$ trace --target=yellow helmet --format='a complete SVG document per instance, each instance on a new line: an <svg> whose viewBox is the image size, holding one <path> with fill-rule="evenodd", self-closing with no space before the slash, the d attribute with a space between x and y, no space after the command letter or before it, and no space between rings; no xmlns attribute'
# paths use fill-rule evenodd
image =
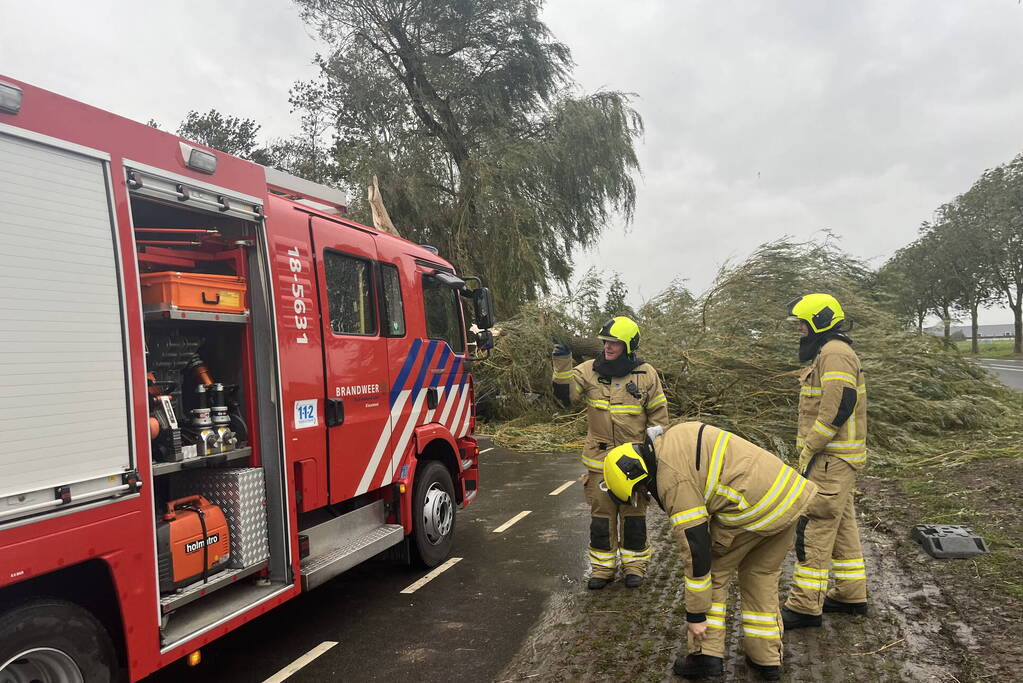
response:
<svg viewBox="0 0 1023 683"><path fill-rule="evenodd" d="M820 333L834 328L837 324L845 319L843 310L837 299L828 294L818 293L813 293L795 299L788 304L789 315L787 319L794 322L801 320L806 322L814 333Z"/></svg>
<svg viewBox="0 0 1023 683"><path fill-rule="evenodd" d="M640 336L639 326L634 321L627 317L623 316L618 316L609 320L603 325L598 334L598 338L605 341L619 341L625 344L627 353L634 353L639 346Z"/></svg>
<svg viewBox="0 0 1023 683"><path fill-rule="evenodd" d="M647 465L637 448L635 443L626 443L615 448L608 452L603 461L604 484L601 488L606 489L619 503L625 503L632 499L636 485L648 479L650 475Z"/></svg>

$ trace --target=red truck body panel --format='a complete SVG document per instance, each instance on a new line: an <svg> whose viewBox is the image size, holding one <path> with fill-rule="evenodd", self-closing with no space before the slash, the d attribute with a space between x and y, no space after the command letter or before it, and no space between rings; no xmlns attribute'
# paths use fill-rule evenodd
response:
<svg viewBox="0 0 1023 683"><path fill-rule="evenodd" d="M1 75L0 81L21 87L24 101L18 114L0 113L0 132L77 145L108 154L113 213L119 238L134 448L141 487L138 495L0 525L0 593L83 562L101 560L108 568L120 615L126 660L131 680L142 678L300 593L299 515L366 496L401 500L396 515L408 534L411 530L411 494L417 457L428 450L453 454L457 497L466 506L475 495L478 476L471 377L465 352L456 353L447 342L426 336L422 275L452 266L425 248L268 192L265 168L216 151L218 165L213 176L194 171L183 163L180 138ZM161 647L154 525L154 478L150 452L145 342L130 194L125 182L125 167L138 164L258 199L263 207L270 293L279 381L280 429L290 555L294 578L290 587L165 652ZM378 329L362 336L335 334L331 327L324 258L328 252L398 268L405 314L404 335L385 338ZM325 419L330 398L344 402L344 423L329 429ZM261 462L259 429L251 429L252 466ZM252 376L256 361L249 350L241 354L242 372ZM247 402L252 420L257 399L249 382ZM242 347L252 349L252 327L245 326Z"/></svg>

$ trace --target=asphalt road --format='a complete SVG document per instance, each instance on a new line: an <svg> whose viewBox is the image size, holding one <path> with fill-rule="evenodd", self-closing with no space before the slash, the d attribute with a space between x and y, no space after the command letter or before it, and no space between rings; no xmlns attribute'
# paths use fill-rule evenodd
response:
<svg viewBox="0 0 1023 683"><path fill-rule="evenodd" d="M998 359L976 359L976 362L984 367L999 378L1006 385L1019 391L1023 391L1023 361L1018 360Z"/></svg>
<svg viewBox="0 0 1023 683"><path fill-rule="evenodd" d="M146 683L179 681L228 683L265 681L326 641L338 642L287 679L290 683L334 681L416 680L421 681L492 681L511 659L554 592L583 589L588 513L579 479L583 469L575 456L518 453L495 448L480 455L480 495L468 509L458 511L452 557L463 558L411 595L399 593L426 574L382 559L373 559L248 624L203 649L203 664L191 670L180 662L146 679ZM493 531L526 509L532 511L500 534ZM549 493L571 480L572 484L556 496Z"/></svg>

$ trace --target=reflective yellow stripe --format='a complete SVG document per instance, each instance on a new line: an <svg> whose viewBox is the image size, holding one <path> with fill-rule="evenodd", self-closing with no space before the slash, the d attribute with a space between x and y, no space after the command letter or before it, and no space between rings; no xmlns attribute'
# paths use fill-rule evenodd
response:
<svg viewBox="0 0 1023 683"><path fill-rule="evenodd" d="M821 382L828 381L843 381L855 387L857 387L856 377L849 373L837 371L830 371L823 374L821 378Z"/></svg>
<svg viewBox="0 0 1023 683"><path fill-rule="evenodd" d="M756 523L745 525L745 528L751 531L757 530L766 526L789 510L802 492L808 480L802 477L797 477L796 483L792 485L787 496L772 512Z"/></svg>
<svg viewBox="0 0 1023 683"><path fill-rule="evenodd" d="M643 407L638 405L630 404L614 404L609 406L609 411L613 414L643 414Z"/></svg>
<svg viewBox="0 0 1023 683"><path fill-rule="evenodd" d="M793 583L802 587L814 590L823 590L827 589L827 581L813 581L808 579L804 579L799 577L794 577Z"/></svg>
<svg viewBox="0 0 1023 683"><path fill-rule="evenodd" d="M710 609L708 610L708 614L720 615L724 615L726 612L726 603L712 603Z"/></svg>
<svg viewBox="0 0 1023 683"><path fill-rule="evenodd" d="M837 432L838 431L827 426L819 420L816 420L812 428L819 433L830 438L834 437Z"/></svg>
<svg viewBox="0 0 1023 683"><path fill-rule="evenodd" d="M609 401L605 400L587 398L587 403L592 407L602 410L608 410L609 406Z"/></svg>
<svg viewBox="0 0 1023 683"><path fill-rule="evenodd" d="M598 460L585 455L581 455L581 459L584 465L585 465L589 468L594 469L601 471L603 470L603 459Z"/></svg>
<svg viewBox="0 0 1023 683"><path fill-rule="evenodd" d="M656 396L647 403L647 408L653 408L661 405L666 403L666 396L662 393Z"/></svg>
<svg viewBox="0 0 1023 683"><path fill-rule="evenodd" d="M866 386L865 384L861 384L857 386L857 393L860 395L865 395L866 393Z"/></svg>
<svg viewBox="0 0 1023 683"><path fill-rule="evenodd" d="M780 639L781 635L780 630L777 628L772 629L756 628L751 628L744 625L743 630L743 635L749 637L773 639Z"/></svg>
<svg viewBox="0 0 1023 683"><path fill-rule="evenodd" d="M748 520L753 520L757 518L778 498L786 483L795 472L787 466L782 466L770 490L751 508L741 513L718 514L716 518L731 525L736 525Z"/></svg>
<svg viewBox="0 0 1023 683"><path fill-rule="evenodd" d="M708 628L725 629L725 624L724 619L712 617L706 617L706 623Z"/></svg>
<svg viewBox="0 0 1023 683"><path fill-rule="evenodd" d="M715 491L716 495L720 495L737 504L741 510L745 510L749 508L749 504L741 493L725 485L718 485Z"/></svg>
<svg viewBox="0 0 1023 683"><path fill-rule="evenodd" d="M825 450L831 449L840 450L851 450L864 448L865 444L865 439L859 439L861 440L837 441L831 441L825 446Z"/></svg>
<svg viewBox="0 0 1023 683"><path fill-rule="evenodd" d="M673 514L670 518L673 526L677 526L681 524L708 516L707 509L703 505Z"/></svg>
<svg viewBox="0 0 1023 683"><path fill-rule="evenodd" d="M861 453L845 454L834 453L832 455L852 464L865 462L867 457L866 451Z"/></svg>
<svg viewBox="0 0 1023 683"><path fill-rule="evenodd" d="M690 579L689 577L685 577L685 585L688 590L699 592L707 590L711 587L711 576L707 575L704 579Z"/></svg>
<svg viewBox="0 0 1023 683"><path fill-rule="evenodd" d="M826 579L828 575L828 569L818 569L798 564L795 564L795 575L799 576L803 576L811 578L815 578L820 577Z"/></svg>
<svg viewBox="0 0 1023 683"><path fill-rule="evenodd" d="M649 546L645 549L640 551L634 551L622 548L620 552L623 561L628 560L639 560L650 559L652 556L652 551Z"/></svg>
<svg viewBox="0 0 1023 683"><path fill-rule="evenodd" d="M849 568L864 567L864 558L851 558L853 559L835 560L832 561L832 568Z"/></svg>
<svg viewBox="0 0 1023 683"><path fill-rule="evenodd" d="M732 434L723 430L720 431L715 443L710 465L710 469L706 482L704 494L704 498L705 502L709 502L710 498L716 487L719 479L722 466L723 453Z"/></svg>
<svg viewBox="0 0 1023 683"><path fill-rule="evenodd" d="M834 577L838 580L866 580L865 570L861 569L862 570L850 571L834 571Z"/></svg>
<svg viewBox="0 0 1023 683"><path fill-rule="evenodd" d="M573 375L573 370L568 370L566 371L555 371L553 374L553 380L567 380L572 379Z"/></svg>
<svg viewBox="0 0 1023 683"><path fill-rule="evenodd" d="M776 624L777 616L776 614L767 613L745 612L742 612L742 622L759 623Z"/></svg>
<svg viewBox="0 0 1023 683"><path fill-rule="evenodd" d="M800 390L800 394L806 396L820 396L822 393L822 388L808 385L802 385Z"/></svg>

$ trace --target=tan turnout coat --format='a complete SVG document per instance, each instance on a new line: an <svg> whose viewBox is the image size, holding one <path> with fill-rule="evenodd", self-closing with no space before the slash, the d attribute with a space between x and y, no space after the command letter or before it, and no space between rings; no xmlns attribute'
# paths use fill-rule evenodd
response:
<svg viewBox="0 0 1023 683"><path fill-rule="evenodd" d="M646 427L655 425L667 428L669 419L667 403L659 377L655 369L648 363L641 364L627 376L610 378L604 383L593 369L593 360L584 361L573 368L571 355L553 357L553 381L555 385L566 385L571 403L586 402L588 429L581 458L588 470L602 474L604 457L607 451L623 443L644 441ZM635 396L627 390L630 382L635 385Z"/></svg>
<svg viewBox="0 0 1023 683"><path fill-rule="evenodd" d="M801 375L797 443L797 450L808 449L810 454L825 453L840 458L856 469L863 467L867 460L866 451L867 417L866 412L866 380L858 357L849 344L841 340L833 339L824 344L819 353ZM843 415L848 417L840 427L834 423Z"/></svg>
<svg viewBox="0 0 1023 683"><path fill-rule="evenodd" d="M716 555L725 552L735 536L744 530L769 537L791 526L811 503L818 488L771 453L731 433L709 425L703 429L699 458L697 460L697 438L702 423L686 422L672 427L653 442L658 466L656 477L658 494L667 513L683 557L685 568L685 606L688 613L706 613L711 607L711 571L694 576L691 542L685 531L709 522L710 543Z"/></svg>

